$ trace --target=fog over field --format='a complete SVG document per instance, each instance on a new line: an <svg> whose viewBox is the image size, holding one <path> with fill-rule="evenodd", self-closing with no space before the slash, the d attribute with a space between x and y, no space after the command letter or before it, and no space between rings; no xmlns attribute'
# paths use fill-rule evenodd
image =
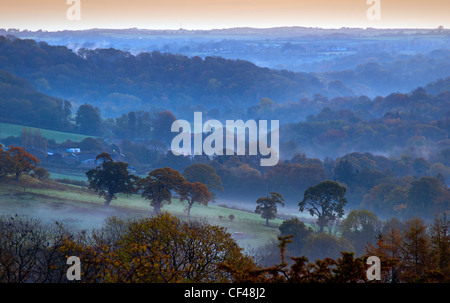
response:
<svg viewBox="0 0 450 303"><path fill-rule="evenodd" d="M38 5L26 0L21 14L14 3L0 4L0 225L0 282L66 283L66 256L81 257L82 283L225 282L285 282L372 282L365 269L369 255L383 262L381 283L449 282L450 138L450 31L443 15L449 3L431 0L434 17L411 26L411 19L422 12L423 6L409 2L412 11L408 19L393 3L382 4L383 18L379 19L377 3L319 1L331 10L317 17L316 2L224 1L220 2L192 1L189 8L177 0L170 15L164 14L168 3L140 2L140 13L131 6L123 7L113 1L102 11L102 1L60 3L50 0ZM37 13L48 7L47 18L38 29L27 16L33 15L33 6ZM305 24L292 24L293 11L301 6ZM236 14L232 27L218 26L233 19L223 18L230 9ZM124 13L114 28L104 17ZM153 26L141 27L145 14L154 14ZM9 17L19 13L22 25ZM180 26L172 24L178 15Z"/></svg>

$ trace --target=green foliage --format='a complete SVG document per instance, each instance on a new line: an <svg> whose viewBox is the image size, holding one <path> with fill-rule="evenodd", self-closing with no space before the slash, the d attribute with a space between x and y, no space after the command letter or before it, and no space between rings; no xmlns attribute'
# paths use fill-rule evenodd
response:
<svg viewBox="0 0 450 303"><path fill-rule="evenodd" d="M104 148L100 140L91 137L87 137L80 142L79 147L82 151L91 152L101 153L102 152Z"/></svg>
<svg viewBox="0 0 450 303"><path fill-rule="evenodd" d="M162 102L167 109L173 106L190 106L194 103L206 105L210 108L215 107L225 108L224 104L231 103L228 108L233 110L234 105L246 102L257 104L262 96L273 99L296 100L303 93L310 95L327 87L315 75L274 70L259 67L247 61L239 60L228 60L223 58L207 56L203 59L199 57L189 58L185 56L155 51L142 53L135 56L128 52L112 49L82 49L76 53L66 47L51 46L46 43L29 40L11 39L0 37L0 55L3 59L0 68L14 71L17 75L30 78L33 82L45 78L47 82L47 93L55 93L64 86L64 94L80 99L98 100L96 106L102 105L102 112L108 111L108 116L121 114L137 107L146 108L149 104L141 104L140 100L151 103ZM111 101L121 103L119 112L109 105ZM122 100L134 101L130 104ZM14 54L23 54L20 57Z"/></svg>
<svg viewBox="0 0 450 303"><path fill-rule="evenodd" d="M141 110L139 111L131 111L127 114L123 113L119 116L114 119L108 119L104 122L107 124L107 128L111 130L118 138L131 139L139 138L147 140L151 139L151 131L154 120L150 112Z"/></svg>
<svg viewBox="0 0 450 303"><path fill-rule="evenodd" d="M307 257L312 258L318 259L333 258L331 259L338 258L343 251L350 252L355 251L355 249L348 239L343 237L339 237L323 232L318 233L310 235L306 240L304 246L304 253Z"/></svg>
<svg viewBox="0 0 450 303"><path fill-rule="evenodd" d="M138 167L155 163L157 159L160 154L156 146L152 149L148 148L146 144L134 143L128 139L124 139L121 143L120 148L121 153L123 153L131 164Z"/></svg>
<svg viewBox="0 0 450 303"><path fill-rule="evenodd" d="M256 202L257 206L255 210L255 213L260 214L262 218L266 219L266 226L269 226L269 220L276 218L277 208L277 203L284 207L284 199L281 194L280 194L276 192L270 192L270 196L258 198Z"/></svg>
<svg viewBox="0 0 450 303"><path fill-rule="evenodd" d="M66 141L80 142L89 136L68 132L56 131L47 129L39 128L32 128L26 127L33 132L39 131L43 138L47 139L47 142L51 141L55 141L55 143L62 143ZM22 125L16 124L0 123L1 138L6 138L21 137L24 129L24 125L30 125L24 120Z"/></svg>
<svg viewBox="0 0 450 303"><path fill-rule="evenodd" d="M90 135L99 135L103 132L102 125L102 121L101 114L99 108L93 106L89 104L82 104L79 108L76 114L75 120L79 131L83 134Z"/></svg>
<svg viewBox="0 0 450 303"><path fill-rule="evenodd" d="M100 165L86 172L87 179L88 177L89 188L93 190L105 198L105 206L109 206L111 201L116 198L116 194L120 193L129 194L136 192L135 183L137 177L128 173L128 164L123 162L115 162L108 153L102 153L96 157L96 161L102 161Z"/></svg>
<svg viewBox="0 0 450 303"><path fill-rule="evenodd" d="M170 146L172 139L175 135L175 134L171 132L171 127L173 122L177 120L175 116L169 111L162 111L157 114L157 118L153 124L152 134L152 138L161 142L169 146Z"/></svg>
<svg viewBox="0 0 450 303"><path fill-rule="evenodd" d="M391 183L381 183L370 189L369 193L365 195L361 205L380 214L385 216L394 214L398 216L402 216L409 218L416 216L431 218L432 214L448 210L449 204L449 193L446 189L446 185L441 182L438 177L422 177L415 179L412 177L406 180L406 184L402 184L399 181Z"/></svg>
<svg viewBox="0 0 450 303"><path fill-rule="evenodd" d="M306 240L311 234L312 236L313 231L311 227L307 227L304 223L297 218L291 218L293 219L285 220L279 227L279 231L280 229L281 236L285 236L292 235L291 243L288 247L289 251L292 251L293 254L302 254Z"/></svg>
<svg viewBox="0 0 450 303"><path fill-rule="evenodd" d="M317 222L319 226L320 232L322 232L325 226L330 222L342 217L344 214L344 207L347 203L347 199L345 197L346 188L338 183L336 182L327 180L309 188L305 191L303 200L298 203L300 212L307 210L311 216L317 216Z"/></svg>
<svg viewBox="0 0 450 303"><path fill-rule="evenodd" d="M363 209L358 210L352 210L341 223L340 226L342 232L342 236L350 241L354 247L356 255L362 255L365 251L367 244L376 242L376 237L380 232L380 223L378 218L373 212Z"/></svg>
<svg viewBox="0 0 450 303"><path fill-rule="evenodd" d="M440 205L437 205L437 199L445 194L444 190L441 187L440 180L434 177L422 177L419 179L411 182L411 187L408 192L408 202L410 206L412 212L417 214L422 211L433 212L439 212L447 209L435 209Z"/></svg>

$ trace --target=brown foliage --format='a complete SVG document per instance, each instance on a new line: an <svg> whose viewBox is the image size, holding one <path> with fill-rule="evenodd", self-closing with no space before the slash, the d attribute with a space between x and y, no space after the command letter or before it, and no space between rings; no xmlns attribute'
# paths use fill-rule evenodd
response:
<svg viewBox="0 0 450 303"><path fill-rule="evenodd" d="M184 182L181 186L179 192L181 201L186 200L188 204L187 209L188 217L190 217L190 212L192 207L194 203L198 203L207 206L211 198L211 194L209 191L207 186L200 182L190 183L192 182Z"/></svg>
<svg viewBox="0 0 450 303"><path fill-rule="evenodd" d="M67 240L62 250L68 255L76 255L81 259L82 269L82 280L86 282L129 282L133 283L166 282L231 282L230 274L220 269L219 265L223 263L232 264L237 271L255 267L253 261L248 257L242 254L241 249L223 228L193 221L184 222L168 214L164 213L154 217L132 222L117 239L113 240L98 233L80 240Z"/></svg>
<svg viewBox="0 0 450 303"><path fill-rule="evenodd" d="M279 241L281 263L273 266L263 268L261 267L253 269L247 268L243 270L238 270L231 264L222 264L221 267L232 274L233 282L238 283L250 282L251 283L261 282L268 283L330 283L343 283L352 282L354 283L367 282L366 273L365 257L358 258L354 258L353 253L342 252L342 257L335 260L328 258L321 260L317 260L313 263L308 263L308 259L304 256L298 257L291 257L293 264L289 267L285 257L286 245L291 242L291 236L278 237Z"/></svg>
<svg viewBox="0 0 450 303"><path fill-rule="evenodd" d="M5 175L12 174L15 176L15 180L18 181L21 174L24 173L28 173L37 168L39 161L36 157L29 153L22 147L9 146L9 149L6 151L3 150L3 145L0 148L0 175Z"/></svg>

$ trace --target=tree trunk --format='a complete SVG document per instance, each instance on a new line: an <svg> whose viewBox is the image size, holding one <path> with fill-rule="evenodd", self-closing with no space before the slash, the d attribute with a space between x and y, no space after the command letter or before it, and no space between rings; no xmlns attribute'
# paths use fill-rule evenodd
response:
<svg viewBox="0 0 450 303"><path fill-rule="evenodd" d="M188 201L188 206L187 210L188 214L188 218L190 218L190 214L191 208L193 204L189 199Z"/></svg>
<svg viewBox="0 0 450 303"><path fill-rule="evenodd" d="M269 220L270 219L266 218L266 226L269 226Z"/></svg>
<svg viewBox="0 0 450 303"><path fill-rule="evenodd" d="M319 226L319 231L321 234L324 230L324 228L326 225L324 218L325 217L319 216L317 222L317 223Z"/></svg>
<svg viewBox="0 0 450 303"><path fill-rule="evenodd" d="M155 215L159 215L160 214L161 204L162 203L156 203L155 202L153 211Z"/></svg>
<svg viewBox="0 0 450 303"><path fill-rule="evenodd" d="M324 225L320 223L319 224L319 233L322 233L324 230Z"/></svg>
<svg viewBox="0 0 450 303"><path fill-rule="evenodd" d="M108 207L110 204L113 198L113 195L108 195L105 197L105 201L104 206Z"/></svg>

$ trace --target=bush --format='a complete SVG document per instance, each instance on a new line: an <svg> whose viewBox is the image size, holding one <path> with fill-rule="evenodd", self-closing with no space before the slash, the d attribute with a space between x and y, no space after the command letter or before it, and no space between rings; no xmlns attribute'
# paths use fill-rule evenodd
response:
<svg viewBox="0 0 450 303"><path fill-rule="evenodd" d="M66 232L61 225L51 226L44 225L40 221L33 219L20 217L16 216L6 216L0 217L0 283L50 283L67 281L65 274L67 269L65 256L59 250L67 236Z"/></svg>
<svg viewBox="0 0 450 303"><path fill-rule="evenodd" d="M340 257L342 252L353 252L354 248L348 240L344 238L340 237L336 237L330 234L326 233L318 233L320 234L313 235L307 238L304 246L305 254L310 260L329 258L335 259Z"/></svg>
<svg viewBox="0 0 450 303"><path fill-rule="evenodd" d="M31 175L32 177L37 178L40 180L45 180L49 179L50 175L47 170L43 167L39 167L35 169L34 169L32 174Z"/></svg>

